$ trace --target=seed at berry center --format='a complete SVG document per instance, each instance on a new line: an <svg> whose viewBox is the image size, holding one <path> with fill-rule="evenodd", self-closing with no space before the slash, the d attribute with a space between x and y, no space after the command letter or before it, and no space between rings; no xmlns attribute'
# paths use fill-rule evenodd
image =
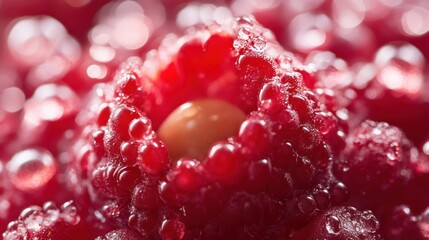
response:
<svg viewBox="0 0 429 240"><path fill-rule="evenodd" d="M211 146L216 142L228 139L230 137L237 136L241 123L245 120L246 116L242 110L231 104L222 100L212 99L202 99L184 103L172 112L161 125L158 131L159 139L163 141L167 147L171 158L175 161L182 157L191 157L199 160L203 160Z"/></svg>

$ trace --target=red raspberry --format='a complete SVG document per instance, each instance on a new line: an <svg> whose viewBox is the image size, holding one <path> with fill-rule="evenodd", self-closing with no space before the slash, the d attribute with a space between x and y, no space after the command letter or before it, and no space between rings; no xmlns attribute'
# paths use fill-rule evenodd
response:
<svg viewBox="0 0 429 240"><path fill-rule="evenodd" d="M320 210L347 200L347 189L331 175L331 165L333 154L330 149L341 149L344 135L336 117L325 107L323 95L305 87L302 74L294 69L302 69L301 63L288 53L284 52L268 31L264 29L250 17L236 19L230 26L211 25L191 31L182 38L167 38L158 51L150 52L145 62L133 57L123 66L112 85L101 86L96 90L98 94L78 119L83 130L74 147L82 153L76 154L75 168L70 170L70 176L82 183L83 188L70 185L80 198L92 200L83 204L92 208L111 224L127 225L147 238L181 239L186 238L208 239L217 238L278 238L286 236L295 228L302 227ZM190 155L192 145L185 155L169 156L171 148L165 136L157 132L172 112L195 104L187 116L194 116L192 112L219 102L238 108L230 114L240 113L246 115L240 127L225 136L210 143L210 149L202 154ZM178 141L191 142L206 141L195 135L187 135ZM196 99L217 99L206 104L197 103ZM206 127L207 134L215 134L218 130ZM193 121L189 128L196 126Z"/></svg>
<svg viewBox="0 0 429 240"><path fill-rule="evenodd" d="M412 177L413 171L413 165L417 160L417 151L410 142L399 129L386 123L379 123L368 120L362 123L347 139L347 144L342 157L334 163L335 174L340 179L348 186L351 191L353 196L361 196L373 204L389 201L390 196L400 195L406 185ZM360 203L365 202L364 199L360 199ZM383 195L379 194L383 191Z"/></svg>
<svg viewBox="0 0 429 240"><path fill-rule="evenodd" d="M411 44L402 42L383 45L377 52L374 57L374 64L366 65L358 74L362 75L367 73L369 79L360 86L357 86L363 90L358 90L359 98L364 101L356 103L365 106L363 115L376 121L383 121L401 128L410 139L417 145L423 144L429 133L426 128L426 124L429 118L428 112L429 106L427 99L427 95L424 71L425 66L424 57L421 51Z"/></svg>

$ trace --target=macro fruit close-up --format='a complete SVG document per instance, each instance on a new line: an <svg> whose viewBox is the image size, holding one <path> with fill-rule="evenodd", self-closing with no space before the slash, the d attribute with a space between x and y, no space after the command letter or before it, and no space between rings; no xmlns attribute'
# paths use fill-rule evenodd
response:
<svg viewBox="0 0 429 240"><path fill-rule="evenodd" d="M4 240L50 239L145 240L326 240L386 240L429 239L429 63L429 3L424 0L304 0L208 0L202 1L174 0L0 0L0 232Z"/></svg>

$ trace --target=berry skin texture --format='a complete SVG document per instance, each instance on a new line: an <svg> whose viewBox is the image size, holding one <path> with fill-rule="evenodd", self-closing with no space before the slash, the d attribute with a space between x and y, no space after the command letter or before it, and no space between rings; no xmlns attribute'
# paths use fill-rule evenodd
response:
<svg viewBox="0 0 429 240"><path fill-rule="evenodd" d="M412 177L412 168L417 156L416 150L405 136L404 133L397 128L386 123L380 122L379 123L368 120L364 122L348 137L343 157L337 160L334 167L336 176L345 183L354 194L370 198L371 201L388 200L389 194L399 194ZM383 192L382 196L378 193Z"/></svg>

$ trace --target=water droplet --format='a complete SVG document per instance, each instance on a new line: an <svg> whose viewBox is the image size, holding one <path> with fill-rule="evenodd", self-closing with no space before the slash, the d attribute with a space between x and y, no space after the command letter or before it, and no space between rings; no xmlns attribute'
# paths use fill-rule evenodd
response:
<svg viewBox="0 0 429 240"><path fill-rule="evenodd" d="M16 154L12 158L7 164L7 168L9 171L11 181L15 187L19 189L24 191L28 191L40 188L46 185L54 176L56 172L56 166L55 161L53 157L50 152L45 150L39 149L27 149Z"/></svg>
<svg viewBox="0 0 429 240"><path fill-rule="evenodd" d="M255 20L253 16L242 16L244 17L240 17L236 19L237 24L243 25L247 25L252 26L254 25Z"/></svg>
<svg viewBox="0 0 429 240"><path fill-rule="evenodd" d="M64 220L69 223L73 225L75 225L79 223L80 222L80 218L78 214L78 211L73 201L67 201L69 202L65 202L61 207L61 210L63 217Z"/></svg>
<svg viewBox="0 0 429 240"><path fill-rule="evenodd" d="M19 225L17 221L13 221L8 224L7 229L9 232L13 231L17 231L19 227Z"/></svg>
<svg viewBox="0 0 429 240"><path fill-rule="evenodd" d="M386 152L386 155L389 160L391 160L387 162L391 165L395 165L396 164L399 157L400 147L399 147L397 142L393 142L395 143L391 143L389 147Z"/></svg>
<svg viewBox="0 0 429 240"><path fill-rule="evenodd" d="M342 163L344 164L340 164L340 170L345 173L349 171L350 169L350 168L348 164L349 163Z"/></svg>
<svg viewBox="0 0 429 240"><path fill-rule="evenodd" d="M104 204L103 209L104 215L109 217L110 218L115 218L119 217L120 213L120 209L118 205L114 203L109 204L105 205Z"/></svg>
<svg viewBox="0 0 429 240"><path fill-rule="evenodd" d="M46 213L47 212L51 210L58 210L58 209L54 202L47 202L43 205L43 209Z"/></svg>
<svg viewBox="0 0 429 240"><path fill-rule="evenodd" d="M43 210L42 209L36 206L32 206L27 208L22 211L19 217L19 220L23 220L30 217L32 215L36 212L39 211Z"/></svg>
<svg viewBox="0 0 429 240"><path fill-rule="evenodd" d="M264 39L260 37L256 37L251 39L250 46L256 51L262 51L264 50L266 46L266 42L265 39Z"/></svg>
<svg viewBox="0 0 429 240"><path fill-rule="evenodd" d="M238 36L237 37L238 39L246 41L250 39L253 34L250 29L249 29L245 27L242 27L238 29L238 34L237 34Z"/></svg>
<svg viewBox="0 0 429 240"><path fill-rule="evenodd" d="M329 234L335 234L335 235L339 233L341 229L341 222L338 218L338 217L332 215L328 215L326 218L326 222L325 227Z"/></svg>
<svg viewBox="0 0 429 240"><path fill-rule="evenodd" d="M362 222L364 227L366 231L370 233L374 233L378 230L379 226L379 222L378 221L372 213L373 212L368 211L364 211L362 217L363 217Z"/></svg>
<svg viewBox="0 0 429 240"><path fill-rule="evenodd" d="M185 224L179 221L179 220L173 219L175 220L165 220L162 224L160 231L160 236L161 234L162 239L175 240L180 240L184 237L185 233Z"/></svg>
<svg viewBox="0 0 429 240"><path fill-rule="evenodd" d="M302 213L306 214L307 215L312 215L316 210L316 203L312 196L303 196L298 202L298 207Z"/></svg>

